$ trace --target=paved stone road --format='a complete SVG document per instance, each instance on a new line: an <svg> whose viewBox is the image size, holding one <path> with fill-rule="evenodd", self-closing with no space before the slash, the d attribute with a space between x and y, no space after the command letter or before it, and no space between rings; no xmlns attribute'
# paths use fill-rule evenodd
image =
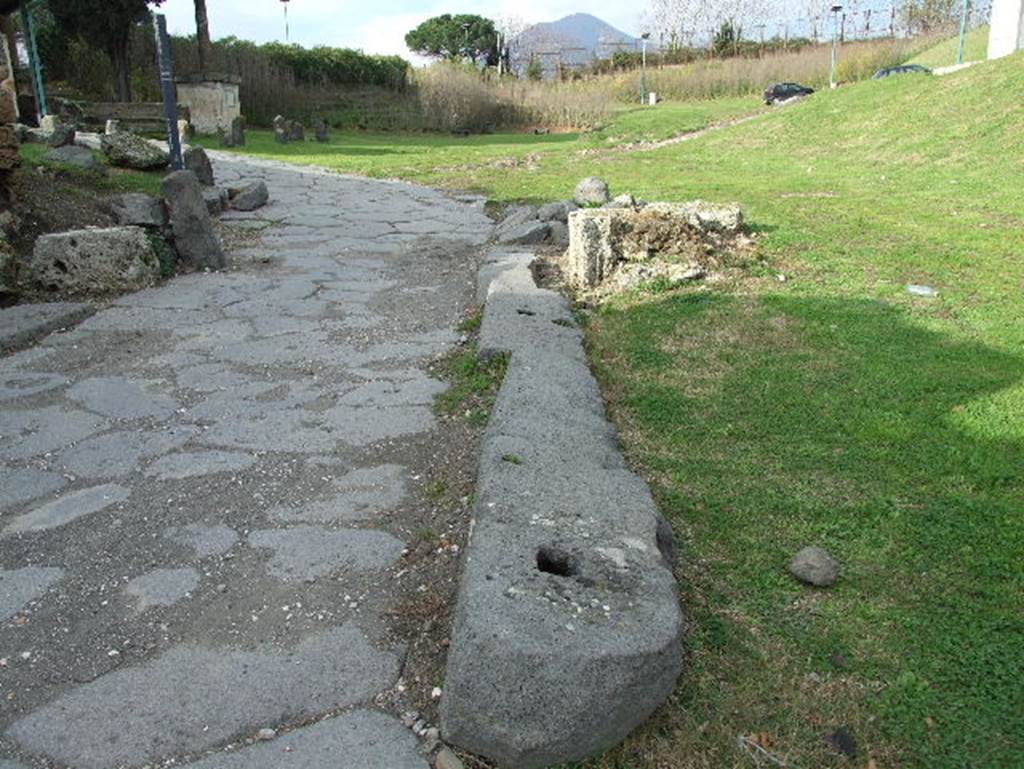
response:
<svg viewBox="0 0 1024 769"><path fill-rule="evenodd" d="M0 362L0 768L55 765L92 769L153 765L170 759L195 768L321 767L325 756L348 756L343 765L367 769L426 768L414 735L380 707L399 677L404 657L382 621L392 579L410 536L395 513L416 494L409 458L430 443L436 425L430 403L443 386L424 371L425 361L453 346L457 320L471 300L476 249L492 228L479 207L421 188L218 157L220 182L263 177L271 190L272 204L257 213L229 215L231 227L252 240L235 249L230 272L183 276L162 287L122 298L75 329ZM266 727L285 731L270 742L252 739Z"/></svg>

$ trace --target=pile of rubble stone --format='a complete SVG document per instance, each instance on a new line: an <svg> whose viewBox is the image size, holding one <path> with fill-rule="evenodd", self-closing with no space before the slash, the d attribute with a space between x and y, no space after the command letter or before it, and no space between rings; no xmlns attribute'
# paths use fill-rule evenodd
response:
<svg viewBox="0 0 1024 769"><path fill-rule="evenodd" d="M736 256L753 250L753 241L745 231L743 212L738 204L716 205L699 200L683 203L643 202L628 194L612 197L606 181L591 177L579 182L573 199L548 204L539 208L520 206L512 208L497 228L495 237L500 243L519 245L549 245L567 249L563 271L568 283L576 290L592 294L614 292L656 280L666 280L671 284L701 279L730 262Z"/></svg>
<svg viewBox="0 0 1024 769"><path fill-rule="evenodd" d="M25 275L18 280L43 289L73 294L102 294L137 290L154 284L161 276L181 266L189 270L218 269L225 267L225 252L211 220L226 210L252 211L268 203L269 191L262 180L230 188L216 187L212 164L205 150L198 146L186 146L183 153L184 169L165 176L160 198L141 193L125 193L109 201L117 227L93 228L39 236ZM45 160L106 174L107 166L96 157L100 152L111 166L140 170L166 169L171 161L166 144L150 140L120 129L112 120L104 135L81 133L54 117L47 117L39 129L20 128L26 141L49 144L53 149L45 156Z"/></svg>

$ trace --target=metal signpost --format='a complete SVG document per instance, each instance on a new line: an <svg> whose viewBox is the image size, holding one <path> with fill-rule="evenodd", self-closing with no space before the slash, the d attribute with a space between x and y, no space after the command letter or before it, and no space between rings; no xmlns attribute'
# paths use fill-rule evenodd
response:
<svg viewBox="0 0 1024 769"><path fill-rule="evenodd" d="M38 50L35 22L33 15L34 8L39 5L39 0L35 0L31 2L23 2L21 8L21 17L25 40L37 105L37 117L40 119L49 113L47 94L43 69ZM12 51L12 58L17 53Z"/></svg>
<svg viewBox="0 0 1024 769"><path fill-rule="evenodd" d="M957 64L964 64L966 37L970 11L970 0L964 0L960 32L959 49L958 53Z"/></svg>
<svg viewBox="0 0 1024 769"><path fill-rule="evenodd" d="M177 99L173 71L173 66L170 43L165 16L158 14L154 16L157 54L161 85L164 104L171 163L173 170L182 170L184 166L178 124Z"/></svg>
<svg viewBox="0 0 1024 769"><path fill-rule="evenodd" d="M833 34L831 58L830 83L831 88L837 88L838 84L837 79L837 58L839 35L839 21L838 14L842 9L842 5L833 5L830 9L833 15Z"/></svg>

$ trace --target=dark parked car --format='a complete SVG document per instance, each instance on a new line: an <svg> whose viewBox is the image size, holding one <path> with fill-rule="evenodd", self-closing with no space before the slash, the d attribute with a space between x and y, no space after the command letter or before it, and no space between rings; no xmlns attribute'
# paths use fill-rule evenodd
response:
<svg viewBox="0 0 1024 769"><path fill-rule="evenodd" d="M763 96L765 104L770 105L779 102L787 101L791 99L810 95L814 93L814 89L795 83L779 83L770 87L765 91Z"/></svg>
<svg viewBox="0 0 1024 769"><path fill-rule="evenodd" d="M932 74L932 70L921 65L913 64L909 65L903 65L882 69L878 71L873 75L873 79L880 79L895 75L906 74Z"/></svg>

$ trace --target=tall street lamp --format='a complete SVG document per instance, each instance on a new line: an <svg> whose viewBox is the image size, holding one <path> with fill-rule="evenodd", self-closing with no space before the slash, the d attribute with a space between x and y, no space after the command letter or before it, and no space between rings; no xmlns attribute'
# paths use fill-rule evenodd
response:
<svg viewBox="0 0 1024 769"><path fill-rule="evenodd" d="M837 87L837 58L839 34L839 13L842 9L842 5L833 5L830 9L833 15L833 34L831 58L830 85L833 89Z"/></svg>
<svg viewBox="0 0 1024 769"><path fill-rule="evenodd" d="M642 57L641 80L641 103L646 104L648 99L647 95L646 72L646 58L647 44L650 37L650 32L645 32L641 35L642 43Z"/></svg>
<svg viewBox="0 0 1024 769"><path fill-rule="evenodd" d="M291 0L281 0L282 4L283 4L286 42L290 42L290 33L288 15L288 4Z"/></svg>

